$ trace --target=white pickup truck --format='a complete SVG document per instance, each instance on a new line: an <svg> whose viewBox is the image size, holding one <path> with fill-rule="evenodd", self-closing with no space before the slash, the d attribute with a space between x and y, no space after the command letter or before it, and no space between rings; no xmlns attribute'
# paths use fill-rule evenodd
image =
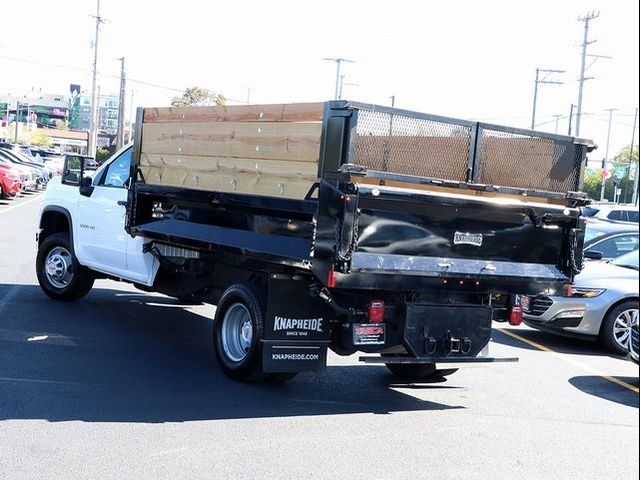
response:
<svg viewBox="0 0 640 480"><path fill-rule="evenodd" d="M56 177L49 184L42 200L38 237L37 276L40 284L45 293L52 298L60 300L74 300L84 297L91 289L95 278L101 274L106 277L120 279L140 285L151 286L158 269L158 261L149 253L142 253L143 237L132 237L125 232L126 207L132 150L130 146L119 151L92 175L92 184L84 187L93 190L90 196L82 195L82 189L72 182L65 184L65 177Z"/></svg>

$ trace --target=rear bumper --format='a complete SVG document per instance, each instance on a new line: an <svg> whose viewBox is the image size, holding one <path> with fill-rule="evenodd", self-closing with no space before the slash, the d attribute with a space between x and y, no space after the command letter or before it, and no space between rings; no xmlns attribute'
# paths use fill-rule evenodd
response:
<svg viewBox="0 0 640 480"><path fill-rule="evenodd" d="M450 366L457 368L462 366L475 364L498 363L512 363L520 361L517 357L488 357L462 358L432 357L395 357L361 356L358 361L370 364L432 364L434 363L441 367Z"/></svg>

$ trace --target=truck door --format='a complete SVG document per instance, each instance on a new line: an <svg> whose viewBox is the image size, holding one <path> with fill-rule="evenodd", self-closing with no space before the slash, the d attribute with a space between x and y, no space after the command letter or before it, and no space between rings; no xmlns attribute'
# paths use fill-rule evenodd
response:
<svg viewBox="0 0 640 480"><path fill-rule="evenodd" d="M100 271L122 277L127 279L127 240L129 236L124 229L125 215L125 203L127 199L127 188L130 172L131 157L132 149L128 148L118 155L94 181L94 189L90 197L80 196L78 211L78 221L75 230L74 246L76 255L82 264Z"/></svg>

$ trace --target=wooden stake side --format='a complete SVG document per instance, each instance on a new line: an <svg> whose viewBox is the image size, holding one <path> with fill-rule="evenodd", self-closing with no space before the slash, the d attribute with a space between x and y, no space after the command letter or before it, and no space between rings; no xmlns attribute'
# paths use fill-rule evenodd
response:
<svg viewBox="0 0 640 480"><path fill-rule="evenodd" d="M211 122L181 124L177 123L155 123L143 124L142 153L194 156L210 156L302 161L318 164L322 124L317 123L235 122Z"/></svg>
<svg viewBox="0 0 640 480"><path fill-rule="evenodd" d="M176 122L194 123L199 122L227 122L231 121L242 122L321 122L323 118L324 103L298 103L292 104L243 105L231 106L185 107L145 108L143 123Z"/></svg>

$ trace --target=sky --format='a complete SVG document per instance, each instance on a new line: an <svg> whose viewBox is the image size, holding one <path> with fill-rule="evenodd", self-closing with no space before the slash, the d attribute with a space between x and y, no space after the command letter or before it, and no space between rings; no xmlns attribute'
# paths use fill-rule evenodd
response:
<svg viewBox="0 0 640 480"><path fill-rule="evenodd" d="M556 131L555 115L559 115L558 133L567 133L570 105L577 102L583 24L577 18L595 10L601 15L591 23L589 53L614 57L597 59L586 71L591 79L585 83L581 137L591 138L600 146L590 157L600 160L605 156L609 108L614 108L609 158L631 141L634 110L638 105L639 12L637 0L540 0L500 1L496 0L447 2L398 0L390 1L325 0L321 1L185 0L174 2L143 0L101 0L101 15L104 19L99 40L99 81L102 93L119 91L120 56L126 59L128 110L133 89L133 106L163 106L188 86L201 86L224 94L234 104L250 103L322 101L334 98L335 63L321 60L326 57L343 57L356 62L343 65L345 99L388 105L393 95L399 108L527 128L531 125L535 68L566 70L551 77L564 85L540 84L536 123L539 130ZM27 2L3 2L0 41L0 98L8 94L29 95L32 90L50 93L68 92L69 83L80 83L84 91L91 89L92 44L97 0L31 0ZM156 88L138 81L166 87Z"/></svg>

